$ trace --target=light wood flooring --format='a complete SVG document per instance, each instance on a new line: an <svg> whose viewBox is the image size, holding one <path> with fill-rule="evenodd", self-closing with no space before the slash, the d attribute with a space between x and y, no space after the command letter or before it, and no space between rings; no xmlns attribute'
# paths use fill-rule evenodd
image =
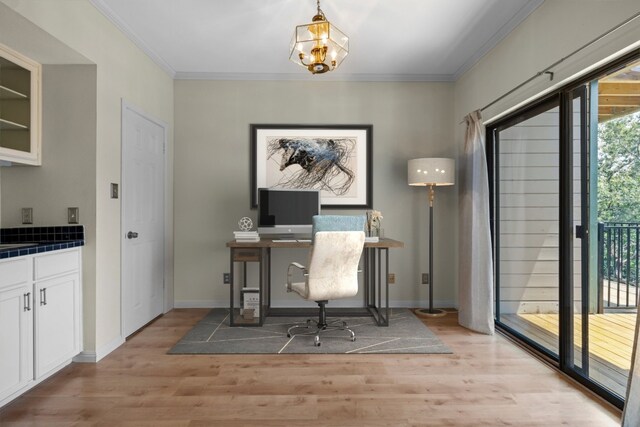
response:
<svg viewBox="0 0 640 427"><path fill-rule="evenodd" d="M605 386L621 396L625 395L632 354L635 326L637 314L633 313L605 313L588 315L589 325L589 374L591 378ZM559 342L559 314L524 314L501 315L502 322L549 349L557 354ZM575 315L574 320L575 335L574 339L575 345L574 350L576 365L581 366L582 339L581 320L581 315Z"/></svg>
<svg viewBox="0 0 640 427"><path fill-rule="evenodd" d="M454 353L446 355L168 355L166 351L205 314L206 310L182 309L172 311L156 321L97 364L73 364L1 410L0 423L3 427L22 425L35 426L256 426L437 426L617 426L620 422L620 412L578 388L570 381L503 337L480 335L459 327L454 314L425 321Z"/></svg>

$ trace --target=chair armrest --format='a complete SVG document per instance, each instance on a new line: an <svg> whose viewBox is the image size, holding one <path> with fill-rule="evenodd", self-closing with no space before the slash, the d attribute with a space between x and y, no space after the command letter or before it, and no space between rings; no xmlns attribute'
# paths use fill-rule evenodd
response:
<svg viewBox="0 0 640 427"><path fill-rule="evenodd" d="M292 267L295 267L303 271L303 276L307 277L308 276L308 272L306 268L306 267L301 264L296 262L292 262L289 266L287 272L287 292L291 292L292 290Z"/></svg>

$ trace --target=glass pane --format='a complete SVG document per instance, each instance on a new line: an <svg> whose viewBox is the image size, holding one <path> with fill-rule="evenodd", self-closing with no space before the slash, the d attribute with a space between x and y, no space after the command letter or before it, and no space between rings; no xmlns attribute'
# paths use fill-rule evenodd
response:
<svg viewBox="0 0 640 427"><path fill-rule="evenodd" d="M573 325L574 367L586 373L588 369L588 339L584 334L588 329L589 298L588 291L589 281L583 282L583 244L588 247L588 236L580 237L582 235L578 227L585 231L588 219L582 217L582 201L581 197L583 188L582 177L583 164L581 155L583 148L582 142L583 125L581 121L582 105L582 97L576 97L572 103L572 138L574 159L573 166L573 209L572 230L574 230L572 241L574 265L573 274ZM586 289L583 293L583 283Z"/></svg>
<svg viewBox="0 0 640 427"><path fill-rule="evenodd" d="M27 70L3 58L0 58L0 147L26 152L30 152L30 134L29 130L30 124L30 71Z"/></svg>
<svg viewBox="0 0 640 427"><path fill-rule="evenodd" d="M499 274L498 305L499 321L557 355L559 350L559 245L558 241L559 221L559 108L555 106L498 133L498 201L499 214L497 229L500 241L498 258Z"/></svg>
<svg viewBox="0 0 640 427"><path fill-rule="evenodd" d="M640 62L635 62L597 81L597 111L592 112L592 121L597 123L597 148L597 167L592 168L592 176L597 177L597 195L591 203L597 203L598 239L597 244L597 304L589 316L590 378L622 397L625 396L630 367L637 316L640 263L640 157L638 153L638 142L640 138L640 100L632 96L640 87Z"/></svg>

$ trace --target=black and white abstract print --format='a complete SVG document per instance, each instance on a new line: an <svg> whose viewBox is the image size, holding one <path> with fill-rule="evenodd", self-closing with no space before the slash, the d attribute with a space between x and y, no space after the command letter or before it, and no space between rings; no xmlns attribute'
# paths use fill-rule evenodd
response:
<svg viewBox="0 0 640 427"><path fill-rule="evenodd" d="M281 175L276 185L285 188L316 189L326 191L338 196L347 194L353 184L356 173L353 169L353 159L357 138L281 137L267 139L267 150L268 160L278 162Z"/></svg>

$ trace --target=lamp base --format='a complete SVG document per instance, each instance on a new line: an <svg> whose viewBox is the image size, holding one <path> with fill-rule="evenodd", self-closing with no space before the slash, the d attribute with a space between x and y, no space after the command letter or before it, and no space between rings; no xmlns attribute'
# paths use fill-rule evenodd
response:
<svg viewBox="0 0 640 427"><path fill-rule="evenodd" d="M426 317L442 317L446 315L447 313L446 311L434 308L430 309L418 309L414 310L414 313L419 316Z"/></svg>

